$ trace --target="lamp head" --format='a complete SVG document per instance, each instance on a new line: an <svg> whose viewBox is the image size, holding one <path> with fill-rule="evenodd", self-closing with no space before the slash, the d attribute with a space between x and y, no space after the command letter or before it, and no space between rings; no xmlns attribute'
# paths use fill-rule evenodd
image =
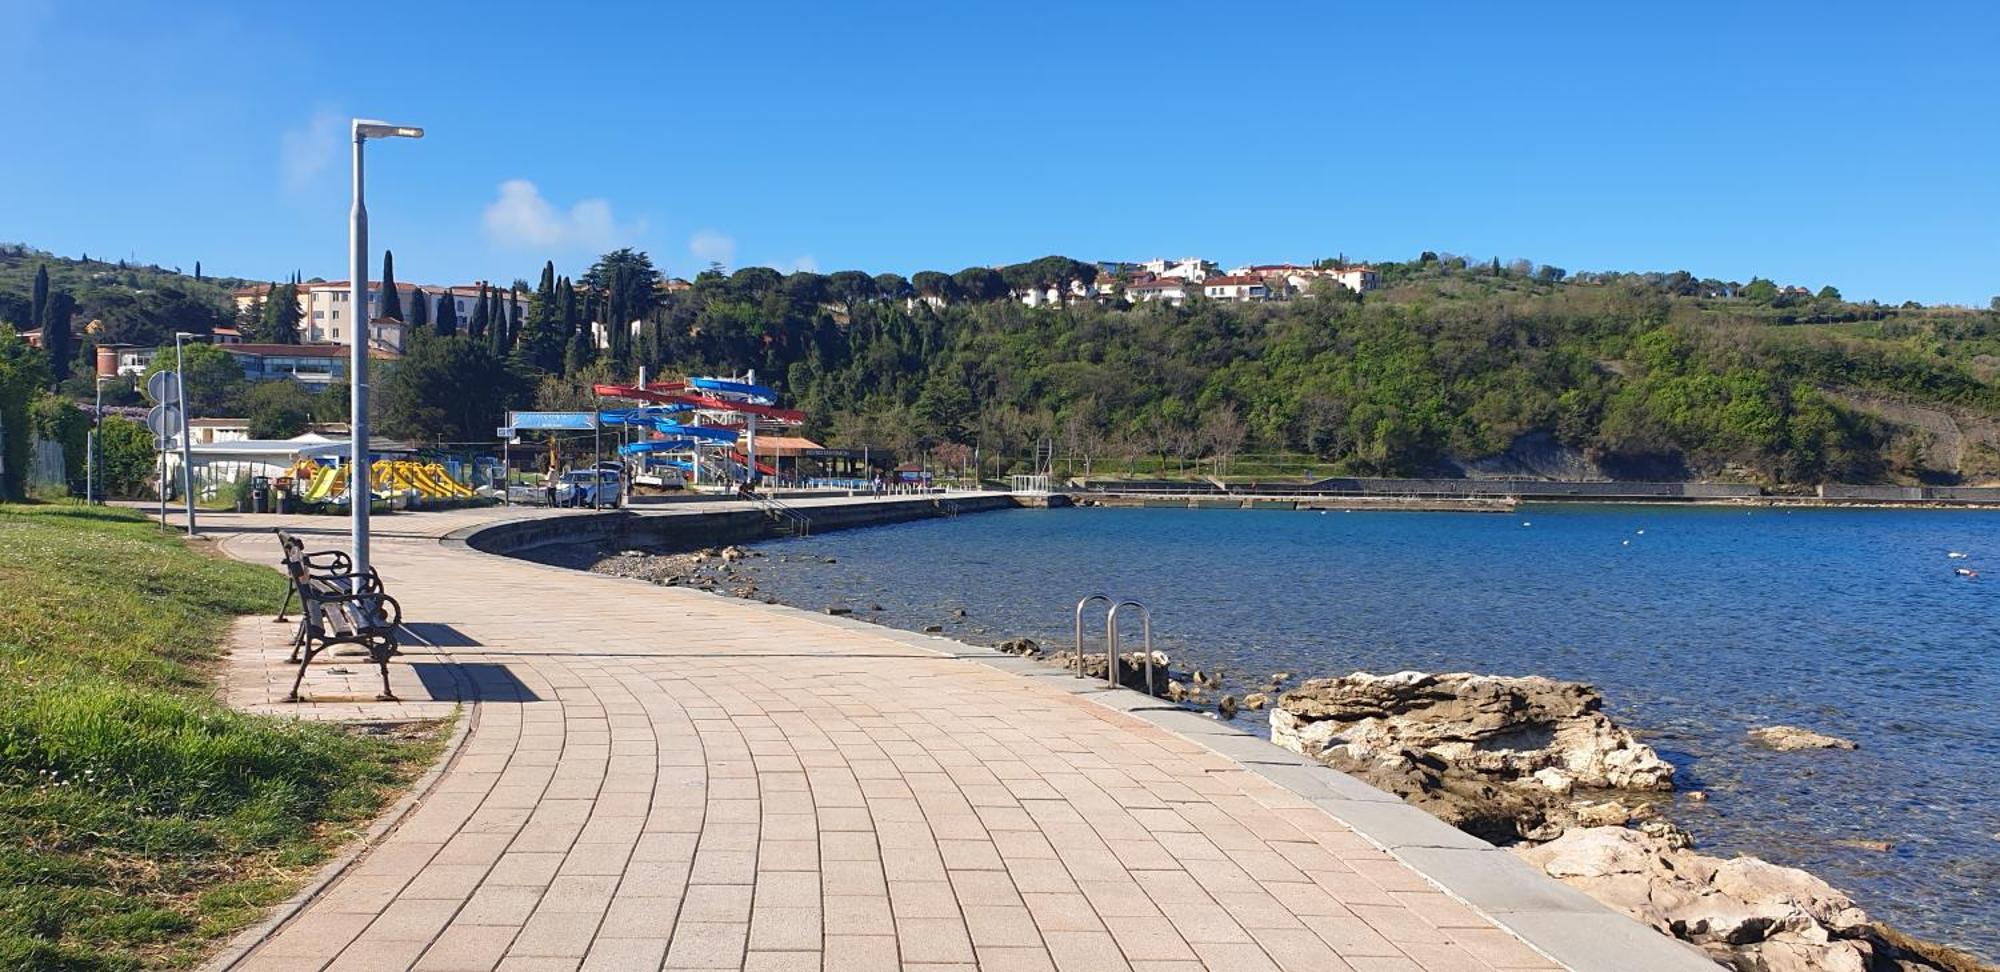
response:
<svg viewBox="0 0 2000 972"><path fill-rule="evenodd" d="M355 139L403 137L416 139L423 137L424 131L421 127L401 126L377 120L354 119L352 124Z"/></svg>

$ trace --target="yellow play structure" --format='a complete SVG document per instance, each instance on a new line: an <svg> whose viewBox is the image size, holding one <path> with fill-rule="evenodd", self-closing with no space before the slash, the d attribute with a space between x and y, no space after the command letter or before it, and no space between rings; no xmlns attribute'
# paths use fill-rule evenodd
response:
<svg viewBox="0 0 2000 972"><path fill-rule="evenodd" d="M459 498L473 496L473 490L455 480L441 464L401 460L382 459L374 461L370 469L370 482L381 492L412 490L429 499ZM344 495L348 478L337 465L319 463L309 458L300 458L288 472L305 500L324 501Z"/></svg>

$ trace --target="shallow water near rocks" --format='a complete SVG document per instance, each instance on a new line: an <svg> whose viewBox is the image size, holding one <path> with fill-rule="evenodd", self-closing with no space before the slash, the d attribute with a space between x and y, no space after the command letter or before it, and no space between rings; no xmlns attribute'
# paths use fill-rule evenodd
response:
<svg viewBox="0 0 2000 972"><path fill-rule="evenodd" d="M1710 854L1747 853L1810 870L1853 895L1876 918L1908 932L2000 958L2000 577L2000 512L1533 506L1513 515L1085 509L1008 512L890 526L768 543L746 569L761 593L810 610L838 603L887 624L980 642L1023 636L1066 646L1076 598L1099 589L1149 604L1156 643L1182 667L1224 668L1229 692L1257 691L1273 671L1310 676L1409 669L1546 675L1598 684L1613 718L1637 731L1679 767L1682 792L1670 812ZM1856 740L1857 751L1772 752L1749 741L1748 730L1782 722ZM1262 732L1265 714L1245 712L1239 723ZM1101 638L1102 613L1093 612L1087 637ZM1987 574L1973 580L1954 575L1957 566Z"/></svg>

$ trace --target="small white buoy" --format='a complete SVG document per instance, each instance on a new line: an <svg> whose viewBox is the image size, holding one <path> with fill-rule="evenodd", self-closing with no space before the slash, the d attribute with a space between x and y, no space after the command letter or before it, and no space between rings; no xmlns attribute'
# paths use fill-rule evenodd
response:
<svg viewBox="0 0 2000 972"><path fill-rule="evenodd" d="M1957 551L1951 551L1946 555L1951 559L1965 559L1969 557L1968 553Z"/></svg>
<svg viewBox="0 0 2000 972"><path fill-rule="evenodd" d="M1523 521L1521 524L1522 527L1527 527L1531 526L1531 522L1527 521Z"/></svg>
<svg viewBox="0 0 2000 972"><path fill-rule="evenodd" d="M1642 536L1646 533L1644 529L1640 529L1636 531L1637 536L1638 535Z"/></svg>

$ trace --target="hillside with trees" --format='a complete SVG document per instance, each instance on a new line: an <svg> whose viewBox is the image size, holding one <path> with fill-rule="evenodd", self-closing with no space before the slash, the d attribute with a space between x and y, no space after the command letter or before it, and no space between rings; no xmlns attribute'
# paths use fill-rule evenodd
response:
<svg viewBox="0 0 2000 972"><path fill-rule="evenodd" d="M1529 475L1736 479L1790 487L1825 482L1976 482L2000 477L2000 310L1845 301L1835 289L1702 279L1686 273L1589 273L1428 253L1406 262L1375 264L1382 286L1360 295L1334 284L1284 302L1128 303L1120 274L1099 275L1099 265L1056 256L1004 267L897 274L780 272L760 267L702 273L687 287L668 288L645 253L623 249L605 255L573 281L544 265L538 281L484 293L469 322L413 320L407 360L384 370L377 398L383 432L419 441L483 442L504 407L585 407L590 383L636 375L753 370L814 416L807 433L825 442L959 464L976 449L989 475L1024 463L1038 441L1052 440L1064 470L1097 475ZM127 312L119 329L172 328L225 311L222 283L169 274L136 294L105 296L78 283L79 303L120 315L120 299L145 304L159 317ZM1102 298L1031 309L1011 293L1094 282ZM0 320L33 299L11 263L0 274ZM291 424L311 403L268 391L257 404ZM600 349L588 321L633 321L607 330ZM173 291L205 307L172 309Z"/></svg>

